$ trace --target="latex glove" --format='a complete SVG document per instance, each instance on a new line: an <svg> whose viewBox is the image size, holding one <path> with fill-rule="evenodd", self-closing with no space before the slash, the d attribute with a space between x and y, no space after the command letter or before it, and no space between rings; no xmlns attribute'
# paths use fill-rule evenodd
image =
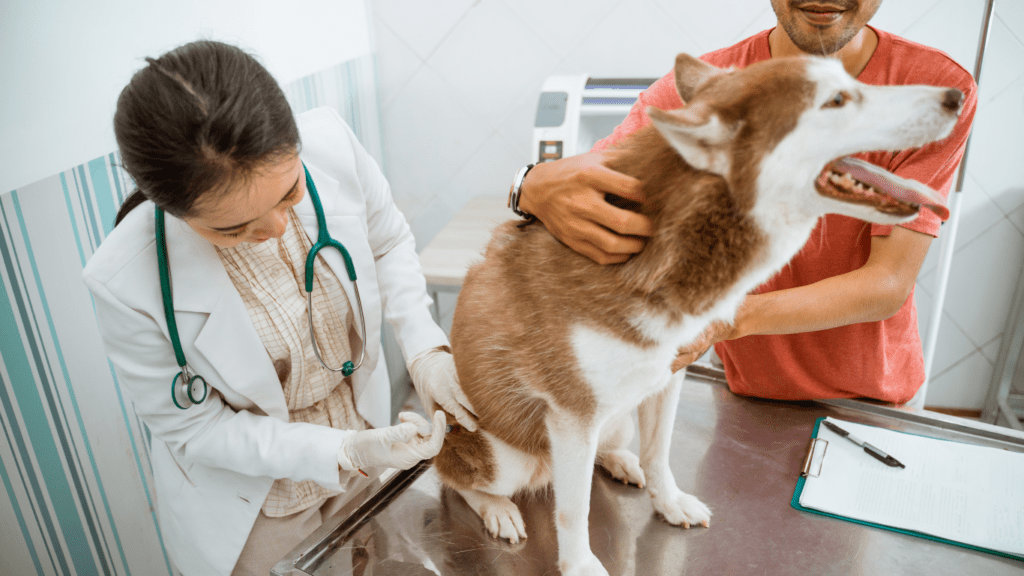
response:
<svg viewBox="0 0 1024 576"><path fill-rule="evenodd" d="M417 354L408 365L414 386L427 413L431 413L439 407L451 415L464 427L471 432L476 431L477 423L474 409L460 386L452 354L444 347L438 347Z"/></svg>
<svg viewBox="0 0 1024 576"><path fill-rule="evenodd" d="M438 454L443 444L446 425L446 418L443 412L438 411L434 413L432 424L418 414L407 412L399 414L400 424L384 428L357 432L347 437L338 451L338 462L342 469L350 471L362 471L367 468L387 468L408 469L423 460L429 459ZM429 435L421 434L422 429L430 430Z"/></svg>

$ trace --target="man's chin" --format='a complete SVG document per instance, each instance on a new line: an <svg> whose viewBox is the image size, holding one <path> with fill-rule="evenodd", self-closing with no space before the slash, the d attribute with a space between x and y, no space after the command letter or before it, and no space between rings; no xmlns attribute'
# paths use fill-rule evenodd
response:
<svg viewBox="0 0 1024 576"><path fill-rule="evenodd" d="M812 55L823 56L828 56L836 53L852 40L857 35L857 30L851 30L844 26L845 18L839 18L832 24L821 26L814 25L798 16L798 22L789 24L792 29L787 28L786 31L794 45L804 52Z"/></svg>

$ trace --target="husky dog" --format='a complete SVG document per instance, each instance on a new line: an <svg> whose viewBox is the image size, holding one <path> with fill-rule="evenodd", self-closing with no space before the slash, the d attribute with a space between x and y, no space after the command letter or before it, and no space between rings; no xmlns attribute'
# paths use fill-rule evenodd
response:
<svg viewBox="0 0 1024 576"><path fill-rule="evenodd" d="M887 225L913 220L922 207L944 212L943 200L928 188L843 158L859 152L917 147L948 135L958 119L963 97L959 90L926 86L870 86L852 79L837 60L821 58L772 59L735 71L723 71L684 54L676 58L675 85L686 107L672 111L646 110L653 123L622 143L623 155L609 167L642 180L646 201L635 209L650 217L655 231L643 251L624 264L601 266L565 247L539 224L521 227L510 221L497 229L481 262L469 271L457 304L451 338L460 383L479 416L479 431L450 434L435 462L439 475L480 515L489 533L516 543L528 534L519 511L509 497L519 491L542 489L553 483L560 570L564 576L608 574L590 549L587 527L593 465L598 463L617 479L646 488L655 508L669 523L685 527L709 524L711 513L703 503L678 488L669 466L669 447L682 376L669 370L678 348L695 340L712 321L730 322L744 297L780 269L804 245L820 216L832 212ZM640 457L625 449L633 434L632 409L639 409Z"/></svg>

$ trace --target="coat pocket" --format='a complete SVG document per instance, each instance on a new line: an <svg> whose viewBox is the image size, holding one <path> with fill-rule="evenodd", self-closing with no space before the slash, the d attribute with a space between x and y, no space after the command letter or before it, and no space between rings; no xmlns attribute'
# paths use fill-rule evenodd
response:
<svg viewBox="0 0 1024 576"><path fill-rule="evenodd" d="M194 487L196 487L195 481L193 481L185 467L181 465L181 464L167 445L164 445L168 452L170 458L180 472L184 480Z"/></svg>

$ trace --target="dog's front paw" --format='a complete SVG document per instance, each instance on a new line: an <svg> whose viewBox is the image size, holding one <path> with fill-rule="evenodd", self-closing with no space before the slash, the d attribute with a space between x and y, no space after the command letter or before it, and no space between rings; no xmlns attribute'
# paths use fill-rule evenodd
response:
<svg viewBox="0 0 1024 576"><path fill-rule="evenodd" d="M566 559L560 559L559 566L562 576L608 576L608 572L593 553L589 553L586 557L574 560Z"/></svg>
<svg viewBox="0 0 1024 576"><path fill-rule="evenodd" d="M481 517L488 532L494 537L504 539L515 545L526 538L525 525L518 507L508 498L495 498L479 511Z"/></svg>
<svg viewBox="0 0 1024 576"><path fill-rule="evenodd" d="M709 527L711 512L709 508L695 497L679 490L676 486L660 491L649 490L655 510L663 516L668 523L675 525L680 525L686 528L699 524L705 527Z"/></svg>
<svg viewBox="0 0 1024 576"><path fill-rule="evenodd" d="M643 488L646 483L645 475L640 465L638 457L627 449L619 449L614 451L598 454L598 463L614 478L626 484L630 484Z"/></svg>
<svg viewBox="0 0 1024 576"><path fill-rule="evenodd" d="M511 544L517 544L526 538L525 525L518 507L507 497L491 494L476 490L458 490L460 495L482 520L487 531L494 537L508 540Z"/></svg>

